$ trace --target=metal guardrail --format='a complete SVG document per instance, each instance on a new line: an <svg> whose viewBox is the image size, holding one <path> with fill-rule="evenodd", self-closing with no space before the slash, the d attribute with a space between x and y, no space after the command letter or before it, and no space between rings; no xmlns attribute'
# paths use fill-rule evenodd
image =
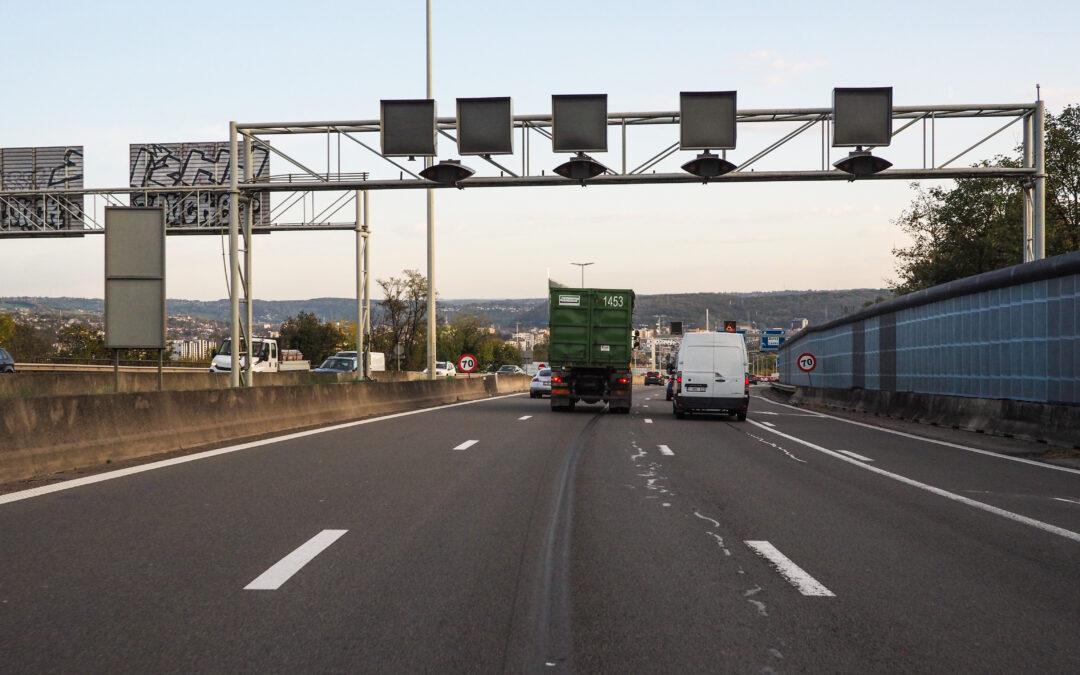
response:
<svg viewBox="0 0 1080 675"><path fill-rule="evenodd" d="M796 385L790 385L784 384L777 382L770 382L770 386L775 390L785 393L790 394L796 392Z"/></svg>
<svg viewBox="0 0 1080 675"><path fill-rule="evenodd" d="M17 363L15 365L16 372L113 372L113 365L75 364L45 363ZM207 371L207 367L199 366L197 367L164 367L161 372L170 373L181 373L190 372L201 373ZM157 366L140 366L120 365L120 372L138 372L157 373Z"/></svg>

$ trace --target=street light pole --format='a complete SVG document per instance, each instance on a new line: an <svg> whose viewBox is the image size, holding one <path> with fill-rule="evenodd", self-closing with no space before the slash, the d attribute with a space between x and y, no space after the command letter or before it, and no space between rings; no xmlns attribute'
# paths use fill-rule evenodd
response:
<svg viewBox="0 0 1080 675"><path fill-rule="evenodd" d="M434 248L435 244L434 211L434 191L429 188L426 192L427 216L427 360L428 379L432 380L436 378L435 368L436 346L435 265L435 259ZM432 70L432 9L431 0L426 0L426 98L433 99ZM431 166L433 158L425 158L425 167Z"/></svg>
<svg viewBox="0 0 1080 675"><path fill-rule="evenodd" d="M585 267L589 266L594 264L594 262L581 262L583 263L575 262L570 263L577 266L581 269L581 288L585 288L584 281L584 271Z"/></svg>

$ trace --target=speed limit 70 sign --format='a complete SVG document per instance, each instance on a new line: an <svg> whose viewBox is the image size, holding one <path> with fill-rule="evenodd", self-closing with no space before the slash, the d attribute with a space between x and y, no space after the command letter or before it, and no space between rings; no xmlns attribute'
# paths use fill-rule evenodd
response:
<svg viewBox="0 0 1080 675"><path fill-rule="evenodd" d="M797 357L797 367L804 372L808 373L812 371L816 368L816 357L812 354L808 352L804 352Z"/></svg>
<svg viewBox="0 0 1080 675"><path fill-rule="evenodd" d="M478 365L477 357L471 354L466 353L461 355L458 360L457 363L458 370L465 373L471 373L475 371Z"/></svg>

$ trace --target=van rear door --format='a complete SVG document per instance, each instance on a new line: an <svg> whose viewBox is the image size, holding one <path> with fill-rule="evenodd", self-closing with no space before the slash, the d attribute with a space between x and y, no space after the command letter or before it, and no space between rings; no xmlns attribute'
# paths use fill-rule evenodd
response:
<svg viewBox="0 0 1080 675"><path fill-rule="evenodd" d="M714 396L714 358L715 350L712 345L702 344L683 345L679 355L679 368L682 373L682 395L688 397L709 397Z"/></svg>
<svg viewBox="0 0 1080 675"><path fill-rule="evenodd" d="M729 345L718 345L714 350L714 387L712 396L722 398L739 398L744 396L745 372L746 367L743 350L735 346Z"/></svg>

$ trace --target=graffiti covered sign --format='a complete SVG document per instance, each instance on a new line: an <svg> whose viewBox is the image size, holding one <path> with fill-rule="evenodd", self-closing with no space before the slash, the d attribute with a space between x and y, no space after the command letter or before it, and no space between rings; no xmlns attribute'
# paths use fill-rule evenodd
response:
<svg viewBox="0 0 1080 675"><path fill-rule="evenodd" d="M83 196L52 195L47 192L83 188L83 146L54 146L47 147L0 148L0 189L6 192L41 191L47 194L3 196L0 200L0 230L83 230Z"/></svg>
<svg viewBox="0 0 1080 675"><path fill-rule="evenodd" d="M229 183L230 155L229 142L199 142L195 143L159 143L131 144L129 165L130 187L173 187L184 188L175 192L132 194L131 206L165 206L167 227L219 228L228 226L229 218L230 195L224 193L200 192L198 186L224 185ZM252 149L254 180L269 179L269 151L263 147L255 145ZM255 227L265 227L270 225L269 193L262 193L253 203L253 222ZM237 161L242 178L244 169L244 156L242 152ZM241 210L241 223L244 216L244 206Z"/></svg>

